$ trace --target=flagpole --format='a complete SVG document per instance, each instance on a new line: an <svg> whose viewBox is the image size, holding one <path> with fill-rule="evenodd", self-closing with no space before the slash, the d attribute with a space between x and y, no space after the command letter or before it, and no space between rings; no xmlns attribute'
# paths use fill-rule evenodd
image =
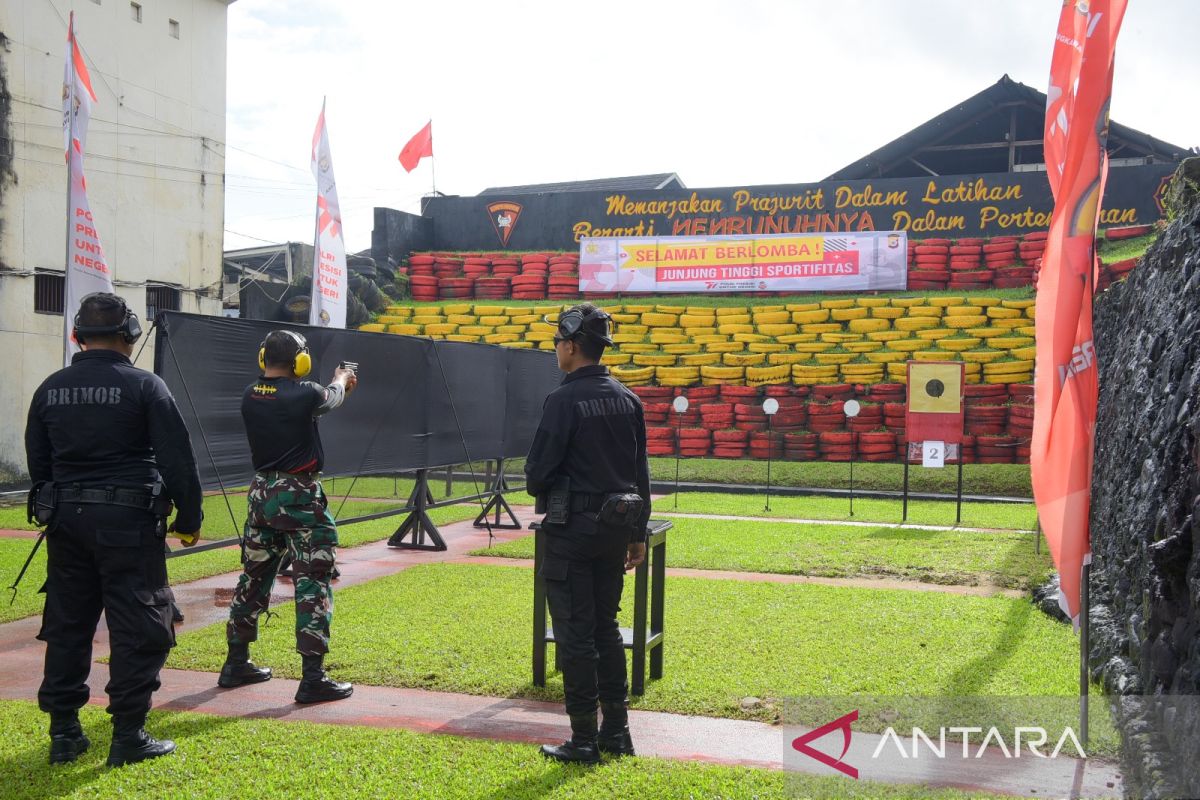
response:
<svg viewBox="0 0 1200 800"><path fill-rule="evenodd" d="M1086 747L1088 739L1089 669L1088 671L1090 628L1090 563L1084 563L1082 570L1082 577L1080 593L1080 730L1081 744Z"/></svg>
<svg viewBox="0 0 1200 800"><path fill-rule="evenodd" d="M320 253L320 224L319 183L318 184L318 198L314 214L314 235L313 246L314 252L311 264L312 282L310 293L310 306L308 324L317 325L319 321L316 317L316 311L318 304Z"/></svg>
<svg viewBox="0 0 1200 800"><path fill-rule="evenodd" d="M320 178L319 175L316 179L317 196L314 206L314 231L313 246L314 252L311 267L310 305L308 321L308 325L317 325L319 321L317 317L319 283L320 249L320 205L321 189ZM328 96L323 96L321 115L321 127L324 128L324 113ZM314 150L313 158L317 157ZM314 141L314 148L318 145Z"/></svg>
<svg viewBox="0 0 1200 800"><path fill-rule="evenodd" d="M436 160L435 156L431 155L430 157L431 165L431 179L432 189L431 193L436 196L437 192L436 187L436 170L435 166Z"/></svg>
<svg viewBox="0 0 1200 800"><path fill-rule="evenodd" d="M1085 747L1088 742L1090 678L1089 671L1090 639L1090 576L1091 572L1090 555L1090 528L1087 532L1088 538L1088 553L1082 566L1080 592L1080 716L1081 742ZM1095 284L1098 263L1095 240L1096 233L1094 227L1089 250L1090 269L1085 285L1089 303L1094 304ZM1101 155L1101 194L1103 189L1107 167L1107 160ZM1094 438L1092 444L1094 458ZM1097 211L1097 219L1099 214L1099 205Z"/></svg>
<svg viewBox="0 0 1200 800"><path fill-rule="evenodd" d="M64 275L63 352L64 366L70 366L70 340L73 314L74 310L67 307L67 302L72 295L68 288L71 281L71 259L72 209L73 165L72 150L74 146L75 118L75 86L76 80L74 58L75 40L73 26L73 10L69 16L68 77L67 150L66 154L68 179L66 189L66 216L64 246Z"/></svg>

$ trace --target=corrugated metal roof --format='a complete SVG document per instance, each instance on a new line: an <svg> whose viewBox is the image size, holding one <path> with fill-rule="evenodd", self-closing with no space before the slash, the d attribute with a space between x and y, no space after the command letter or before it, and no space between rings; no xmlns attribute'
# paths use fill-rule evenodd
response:
<svg viewBox="0 0 1200 800"><path fill-rule="evenodd" d="M825 180L851 180L895 176L898 169L912 170L910 159L921 160L925 148L943 145L972 144L980 140L998 141L1008 133L1009 108L1019 108L1023 116L1023 131L1017 133L1017 140L1041 140L1041 117L1045 114L1046 98L1044 93L1015 81L1005 74L998 82L831 175ZM1188 149L1169 143L1115 122L1110 122L1109 149L1114 158L1152 156L1161 161L1179 161L1191 154ZM960 168L943 174L996 170L972 170L967 167L969 148L958 153Z"/></svg>
<svg viewBox="0 0 1200 800"><path fill-rule="evenodd" d="M552 183L502 187L490 187L480 192L477 196L512 195L590 191L619 191L656 190L668 188L686 188L675 172L657 174Z"/></svg>

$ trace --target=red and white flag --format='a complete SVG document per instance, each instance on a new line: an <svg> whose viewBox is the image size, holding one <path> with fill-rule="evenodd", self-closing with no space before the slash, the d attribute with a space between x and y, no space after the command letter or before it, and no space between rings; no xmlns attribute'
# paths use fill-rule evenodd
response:
<svg viewBox="0 0 1200 800"><path fill-rule="evenodd" d="M79 141L80 149L84 148L92 104L97 100L86 64L74 35L73 24L73 12L70 13L68 40L64 69L63 92L63 112L64 148L68 150L73 139Z"/></svg>
<svg viewBox="0 0 1200 800"><path fill-rule="evenodd" d="M1078 624L1083 564L1090 563L1089 507L1098 391L1098 368L1093 340L1092 308L1095 279L1095 238L1107 168L1106 147L1115 47L1127 0L1065 0L1056 34L1047 99L1044 146L1045 159L1055 205L1039 278L1036 305L1035 419L1031 447L1032 483L1041 524L1060 577L1060 606Z"/></svg>
<svg viewBox="0 0 1200 800"><path fill-rule="evenodd" d="M80 350L73 336L74 318L78 311L83 297L94 292L113 292L112 274L106 260L88 200L83 165L83 153L92 102L96 100L86 66L74 34L72 12L69 25L63 92L64 135L69 182L64 307L64 365L69 365L73 354Z"/></svg>
<svg viewBox="0 0 1200 800"><path fill-rule="evenodd" d="M399 160L402 166L410 173L415 169L422 158L433 156L431 120L410 139L402 149L399 155Z"/></svg>
<svg viewBox="0 0 1200 800"><path fill-rule="evenodd" d="M348 290L347 262L342 227L342 221L334 176L329 139L325 118L325 106L324 101L312 141L311 166L318 187L313 280L309 325L345 328Z"/></svg>

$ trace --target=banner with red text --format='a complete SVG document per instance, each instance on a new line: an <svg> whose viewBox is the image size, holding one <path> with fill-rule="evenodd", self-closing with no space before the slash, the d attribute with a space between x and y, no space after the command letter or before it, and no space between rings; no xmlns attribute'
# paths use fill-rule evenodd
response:
<svg viewBox="0 0 1200 800"><path fill-rule="evenodd" d="M326 327L345 328L348 285L346 255L342 229L342 223L332 163L328 132L325 122L325 108L324 103L312 141L311 167L318 184L317 215L314 254L313 281L309 324Z"/></svg>
<svg viewBox="0 0 1200 800"><path fill-rule="evenodd" d="M1045 129L1046 172L1056 201L1039 277L1036 310L1035 418L1031 446L1031 479L1040 521L1060 578L1060 606L1078 624L1083 565L1090 562L1089 508L1098 389L1098 368L1093 340L1092 310L1096 266L1094 244L1108 164L1106 149L1115 47L1126 4L1125 0L1074 0L1063 5L1052 58Z"/></svg>
<svg viewBox="0 0 1200 800"><path fill-rule="evenodd" d="M72 12L69 25L63 92L64 113L63 120L68 170L68 208L64 308L64 366L69 365L73 356L80 348L73 335L74 318L84 297L95 292L113 292L112 273L106 261L88 200L83 165L83 150L92 103L95 99L86 65L74 36Z"/></svg>
<svg viewBox="0 0 1200 800"><path fill-rule="evenodd" d="M689 293L771 291L854 291L906 289L907 253L906 233L885 231L835 234L679 237L583 238L580 245L579 283L581 292L684 292Z"/></svg>

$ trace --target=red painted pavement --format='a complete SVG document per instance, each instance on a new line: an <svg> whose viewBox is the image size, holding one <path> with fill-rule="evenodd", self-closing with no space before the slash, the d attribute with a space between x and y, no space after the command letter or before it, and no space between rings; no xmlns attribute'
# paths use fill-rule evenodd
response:
<svg viewBox="0 0 1200 800"><path fill-rule="evenodd" d="M38 531L21 530L13 529L0 529L0 538L27 538L32 539L38 537Z"/></svg>

